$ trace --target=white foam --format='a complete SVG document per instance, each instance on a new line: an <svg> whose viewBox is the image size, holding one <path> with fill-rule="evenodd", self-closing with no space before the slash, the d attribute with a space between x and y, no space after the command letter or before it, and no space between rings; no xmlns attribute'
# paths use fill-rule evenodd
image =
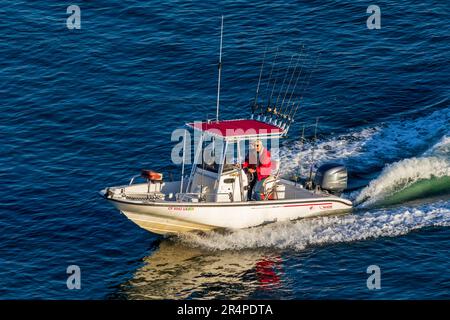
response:
<svg viewBox="0 0 450 320"><path fill-rule="evenodd" d="M405 159L395 163L387 165L376 179L370 182L369 185L360 192L355 199L355 203L362 207L366 207L374 204L408 187L421 180L427 180L433 178L438 178L446 176L450 176L450 160L447 156L446 150L450 149L450 139L445 136L438 143L424 153L424 156Z"/></svg>
<svg viewBox="0 0 450 320"><path fill-rule="evenodd" d="M450 162L444 159L437 157L427 157L425 158L414 158L406 159L390 165L387 165L378 178L370 182L368 186L361 191L355 200L358 205L360 202L363 207L371 205L412 185L418 181L446 176L450 176Z"/></svg>
<svg viewBox="0 0 450 320"><path fill-rule="evenodd" d="M314 161L321 163L329 161L338 161L353 157L360 155L364 152L363 146L376 134L380 131L379 127L373 128L366 128L356 132L351 132L337 137L333 137L323 141L319 141L315 147L311 142L301 143L295 143L288 148L281 149L281 163L283 164L282 171L289 173L299 173L303 176L308 172L312 155L311 151L314 146Z"/></svg>
<svg viewBox="0 0 450 320"><path fill-rule="evenodd" d="M443 157L450 157L450 136L444 136L442 139L431 148L424 153L424 156L429 156L433 155ZM449 125L450 127L450 122Z"/></svg>
<svg viewBox="0 0 450 320"><path fill-rule="evenodd" d="M415 119L397 119L371 127L362 128L345 134L330 137L317 143L314 154L314 160L319 165L324 162L335 161L344 163L352 170L363 171L368 168L381 167L385 164L405 158L409 158L421 153L429 147L430 141L434 143L443 137L447 137L450 133L450 108L445 108L423 117ZM304 144L297 142L281 150L281 157L283 165L282 170L290 175L299 173L303 175L307 174L311 161L311 149L313 145L310 141Z"/></svg>
<svg viewBox="0 0 450 320"><path fill-rule="evenodd" d="M196 246L214 250L242 249L251 248L270 248L302 250L308 246L342 242L349 242L381 237L392 237L406 234L411 231L426 227L439 226L450 226L450 201L441 201L430 205L423 205L417 208L400 208L393 210L379 210L369 211L363 214L353 214L345 216L332 216L301 220L293 222L276 223L256 228L239 230L227 234L212 232L203 235L195 234L186 234L180 237L182 241L192 246Z"/></svg>
<svg viewBox="0 0 450 320"><path fill-rule="evenodd" d="M329 161L342 162L361 171L370 170L373 165L380 166L393 161L398 161L385 167L381 174L360 192L356 191L349 197L364 202L363 206L377 201L410 185L416 181L433 177L450 176L449 140L450 128L450 107L418 119L410 120L397 120L367 128L359 129L343 135L330 137L317 143L314 157L318 164ZM255 228L239 230L229 233L210 232L205 234L184 234L178 239L191 245L217 250L256 248L272 248L302 250L308 246L332 243L357 241L381 237L392 237L406 234L411 231L427 227L440 226L450 226L450 201L439 201L432 204L424 204L418 207L401 207L385 209L365 209L369 211L342 216L321 217L290 222L277 223ZM302 175L308 172L311 143L302 144L295 143L280 150L280 154L283 164L283 171L289 174L297 173L299 168ZM426 151L430 141L434 141L441 140Z"/></svg>

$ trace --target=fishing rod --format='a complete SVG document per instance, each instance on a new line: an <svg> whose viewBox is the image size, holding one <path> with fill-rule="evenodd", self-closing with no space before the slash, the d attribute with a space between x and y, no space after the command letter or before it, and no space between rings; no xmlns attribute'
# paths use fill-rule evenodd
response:
<svg viewBox="0 0 450 320"><path fill-rule="evenodd" d="M314 141L311 153L311 158L310 167L309 178L306 184L307 186L307 188L312 189L313 186L312 175L314 163L314 154L317 144L317 132L319 120L319 117L316 118L316 119L314 135Z"/></svg>
<svg viewBox="0 0 450 320"><path fill-rule="evenodd" d="M269 106L272 100L272 98L276 85L276 84L278 80L278 75L280 71L282 68L281 64L277 69L274 83L272 87L272 89L268 102L268 104ZM273 111L276 116L277 114L276 105L275 107L274 105L274 109Z"/></svg>
<svg viewBox="0 0 450 320"><path fill-rule="evenodd" d="M289 127L292 122L302 101L307 88L308 88L311 78L312 75L317 68L319 59L321 55L321 53L319 53L316 59L315 65L314 66L309 74L308 79L306 82L306 86L303 87L303 83L302 86L303 91L292 116L292 118L290 114L289 117L291 120L289 124Z"/></svg>
<svg viewBox="0 0 450 320"><path fill-rule="evenodd" d="M279 50L278 46L276 52L274 59L272 63L271 70L269 75L269 79L267 83L265 93L266 91L266 96L269 97L268 92L268 91L274 68L275 65L277 60ZM270 107L270 97L268 100L268 107Z"/></svg>
<svg viewBox="0 0 450 320"><path fill-rule="evenodd" d="M302 93L301 97L299 98L297 103L294 102L293 105L294 106L296 105L295 109L293 108L292 107L291 112L292 112L292 108L294 110L294 112L291 118L291 114L290 112L288 116L288 117L290 120L289 125L291 124L300 105L303 98L303 92L300 90ZM303 79L301 89L306 88L304 89L306 89L308 85L305 87L304 84L309 82L306 80L311 73L311 72Z"/></svg>
<svg viewBox="0 0 450 320"><path fill-rule="evenodd" d="M263 58L260 70L259 78L256 92L255 97L254 103L252 107L252 119L257 107L257 103L259 91L261 79L265 61L267 49L267 47L266 45L264 52Z"/></svg>
<svg viewBox="0 0 450 320"><path fill-rule="evenodd" d="M261 104L261 115L263 115L263 116L262 120L265 121L271 122L271 115L272 110L270 106L270 101L268 101L268 105L264 108L263 104L262 106ZM272 79L273 70L275 65L278 54L278 46L277 49L274 60L273 59L272 65L267 83L265 93L266 91L266 95L268 98L268 91L271 79ZM266 118L269 117L269 119Z"/></svg>
<svg viewBox="0 0 450 320"><path fill-rule="evenodd" d="M296 64L292 73L287 87L283 99L281 106L282 109L288 92L291 85L291 83L297 68L301 57L301 55L303 51L303 46L302 49L298 57Z"/></svg>
<svg viewBox="0 0 450 320"><path fill-rule="evenodd" d="M305 64L303 63L301 66L300 71L297 76L295 83L290 96L288 101L287 104L289 106L291 102L293 96L299 80L300 78ZM294 107L295 103L292 103L292 108ZM307 53L304 55L306 56L309 54ZM291 112L292 111L289 111L289 115ZM306 61L306 60L307 59L303 60ZM300 91L301 93L301 90Z"/></svg>
<svg viewBox="0 0 450 320"><path fill-rule="evenodd" d="M287 88L281 105L279 113L280 115L280 119L277 124L279 126L286 130L287 133L289 129L288 121L289 123L290 119L287 114L287 111L290 111L288 103L285 109L283 106L287 95L289 91L290 86L299 62L301 57L301 55L303 52L304 46L303 46L298 58L297 61L296 65L292 74Z"/></svg>
<svg viewBox="0 0 450 320"><path fill-rule="evenodd" d="M275 107L279 106L278 105L278 102L281 95L281 93L283 89L285 81L289 72L290 68L294 55L292 55L287 69L286 70L286 71L281 88L280 87L280 92L278 94L277 99L275 103ZM281 112L281 107L280 109L280 114Z"/></svg>
<svg viewBox="0 0 450 320"><path fill-rule="evenodd" d="M302 129L302 133L300 139L300 152L303 151L305 139L305 124L303 124ZM298 167L296 179L295 183L296 185L298 181L301 176L301 165L298 166Z"/></svg>

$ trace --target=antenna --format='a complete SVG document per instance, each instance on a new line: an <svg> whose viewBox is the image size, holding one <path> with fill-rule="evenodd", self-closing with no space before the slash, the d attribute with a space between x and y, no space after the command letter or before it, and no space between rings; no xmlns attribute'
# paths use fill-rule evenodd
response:
<svg viewBox="0 0 450 320"><path fill-rule="evenodd" d="M223 25L224 17L222 14L221 21L221 27L220 46L220 50L218 68L219 69L218 76L218 82L217 95L216 114L216 121L219 121L219 112L220 92L221 77L222 61L222 52L223 32Z"/></svg>

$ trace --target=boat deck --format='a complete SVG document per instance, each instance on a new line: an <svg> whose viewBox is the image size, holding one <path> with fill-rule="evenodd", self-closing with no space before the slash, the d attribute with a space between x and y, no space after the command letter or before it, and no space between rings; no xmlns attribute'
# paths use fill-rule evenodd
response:
<svg viewBox="0 0 450 320"><path fill-rule="evenodd" d="M112 188L114 194L113 198L117 200L124 200L139 203L147 203L151 202L160 203L169 203L192 202L192 197L181 197L177 192L180 188L180 182L168 182L163 184L161 192L157 193L153 192L149 192L149 187L147 183L129 185ZM270 202L273 201L300 200L305 199L314 200L315 198L322 199L325 197L335 197L327 193L317 193L303 188L303 186L287 180L281 179L278 184L285 186L284 197L279 199L265 200ZM207 201L195 201L193 202L210 203L226 203L231 201ZM215 196L212 193L211 196Z"/></svg>

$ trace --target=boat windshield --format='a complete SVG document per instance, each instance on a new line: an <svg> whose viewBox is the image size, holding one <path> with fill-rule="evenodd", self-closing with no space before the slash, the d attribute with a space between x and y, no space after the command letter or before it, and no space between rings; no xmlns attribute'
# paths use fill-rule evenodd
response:
<svg viewBox="0 0 450 320"><path fill-rule="evenodd" d="M220 162L224 160L223 172L230 172L236 168L235 163L236 152L233 147L233 143L228 143L228 147L225 148L225 142L221 139L217 139L213 138L212 141L205 140L202 144L202 157L200 160L201 162L196 164L196 167L206 170L211 172L218 173L220 169ZM223 154L226 148L226 155Z"/></svg>
<svg viewBox="0 0 450 320"><path fill-rule="evenodd" d="M218 173L219 171L220 165L214 162L215 163L209 164L204 163L202 164L197 164L197 168L200 168L211 172ZM236 166L232 164L225 163L223 168L223 172L229 172L236 168Z"/></svg>
<svg viewBox="0 0 450 320"><path fill-rule="evenodd" d="M212 172L218 173L220 169L220 162L223 158L224 163L223 172L229 172L239 167L239 164L243 164L245 161L249 161L249 155L256 153L255 146L256 142L259 140L263 147L271 152L271 158L279 160L278 157L279 139L270 139L262 140L254 139L252 140L247 140L240 143L228 143L225 156L222 157L225 150L224 145L219 145L219 147L212 147L214 143L208 145L205 141L202 148L203 158L201 163L197 163L196 167Z"/></svg>

